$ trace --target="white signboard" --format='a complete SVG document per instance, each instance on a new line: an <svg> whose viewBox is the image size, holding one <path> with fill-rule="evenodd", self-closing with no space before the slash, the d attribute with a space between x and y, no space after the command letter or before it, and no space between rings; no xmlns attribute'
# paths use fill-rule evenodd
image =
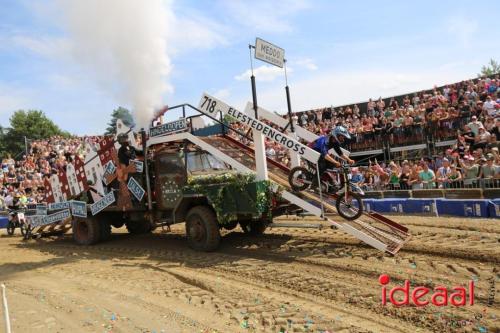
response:
<svg viewBox="0 0 500 333"><path fill-rule="evenodd" d="M65 209L65 210L53 214L47 215L36 215L28 217L27 218L31 228L34 228L43 226L61 221L71 217L71 215L69 209Z"/></svg>
<svg viewBox="0 0 500 333"><path fill-rule="evenodd" d="M218 119L217 114L219 112L232 116L241 123L246 125L260 132L270 139L295 152L311 162L316 164L319 158L320 154L317 152L282 133L279 131L244 113L239 111L214 97L204 93L202 96L198 106L198 109L204 113Z"/></svg>
<svg viewBox="0 0 500 333"><path fill-rule="evenodd" d="M90 206L92 215L95 215L110 205L115 202L114 192L110 192L106 195L100 200L96 202Z"/></svg>
<svg viewBox="0 0 500 333"><path fill-rule="evenodd" d="M36 204L36 215L47 215L47 205L43 203L39 203L41 204Z"/></svg>
<svg viewBox="0 0 500 333"><path fill-rule="evenodd" d="M127 186L131 193L135 196L138 201L141 201L145 193L145 191L133 177L132 177L129 179L128 186Z"/></svg>
<svg viewBox="0 0 500 333"><path fill-rule="evenodd" d="M255 58L266 62L279 67L283 69L284 63L284 58L285 50L259 38L256 38L255 49Z"/></svg>
<svg viewBox="0 0 500 333"><path fill-rule="evenodd" d="M158 136L166 134L170 134L187 129L187 124L186 119L183 118L178 120L167 123L154 127L150 129L150 137Z"/></svg>
<svg viewBox="0 0 500 333"><path fill-rule="evenodd" d="M134 163L136 170L137 173L142 173L143 171L143 162L139 160L131 160L130 162Z"/></svg>
<svg viewBox="0 0 500 333"><path fill-rule="evenodd" d="M54 210L65 209L70 208L70 202L66 201L63 202L51 203L48 205L48 209L50 210Z"/></svg>
<svg viewBox="0 0 500 333"><path fill-rule="evenodd" d="M87 207L86 203L87 202L71 200L71 211L73 216L81 217L86 218L87 216Z"/></svg>

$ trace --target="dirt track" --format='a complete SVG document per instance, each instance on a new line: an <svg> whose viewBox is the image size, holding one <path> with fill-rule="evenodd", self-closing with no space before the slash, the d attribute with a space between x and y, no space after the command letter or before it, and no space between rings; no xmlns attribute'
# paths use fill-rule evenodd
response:
<svg viewBox="0 0 500 333"><path fill-rule="evenodd" d="M215 253L200 253L189 250L183 238L183 225L177 226L169 234L158 230L152 235L132 236L120 229L109 242L90 247L75 246L69 236L25 242L19 237L7 237L4 230L0 230L0 281L7 285L13 332L221 332L364 332L500 332L500 310L498 304L498 287L500 260L500 220L407 217L394 218L409 227L414 237L396 257L385 256L336 230L292 229L272 229L260 237L247 237L236 230L225 234L221 249ZM476 305L464 308L404 307L382 306L378 276L383 273L390 275L392 287L407 278L415 285L465 286L472 278L476 284Z"/></svg>

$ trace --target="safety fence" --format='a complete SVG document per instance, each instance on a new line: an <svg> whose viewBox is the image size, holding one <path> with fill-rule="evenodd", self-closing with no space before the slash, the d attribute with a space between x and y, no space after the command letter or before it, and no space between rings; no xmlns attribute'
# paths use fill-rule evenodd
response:
<svg viewBox="0 0 500 333"><path fill-rule="evenodd" d="M374 211L378 213L411 214L420 215L439 216L443 215L450 216L484 218L500 218L500 199L495 199L491 200L485 199L456 199L436 198L432 199L424 198L420 199L408 198L394 198L392 199L363 199L363 203L365 211Z"/></svg>
<svg viewBox="0 0 500 333"><path fill-rule="evenodd" d="M361 187L365 192L389 190L407 190L450 189L496 189L500 188L500 179L488 178L477 178L473 178L441 181L412 183L404 182L381 184L362 184Z"/></svg>

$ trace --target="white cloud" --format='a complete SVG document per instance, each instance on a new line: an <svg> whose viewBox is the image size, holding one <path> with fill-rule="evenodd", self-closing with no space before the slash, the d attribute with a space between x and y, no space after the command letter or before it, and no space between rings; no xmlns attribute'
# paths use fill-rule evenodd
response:
<svg viewBox="0 0 500 333"><path fill-rule="evenodd" d="M318 69L318 67L311 58L301 58L303 59L298 59L290 62L290 64L299 66L305 68L309 70L314 71Z"/></svg>
<svg viewBox="0 0 500 333"><path fill-rule="evenodd" d="M25 90L12 87L6 84L0 83L0 124L5 127L9 125L9 119L13 112L19 109L25 109L33 107L32 99L29 92Z"/></svg>
<svg viewBox="0 0 500 333"><path fill-rule="evenodd" d="M230 94L230 89L226 88L224 88L219 90L214 93L213 92L213 96L221 100L226 100L230 97L231 93Z"/></svg>
<svg viewBox="0 0 500 333"><path fill-rule="evenodd" d="M474 73L468 73L463 71L432 68L425 71L408 70L403 74L389 69L383 70L338 72L332 71L319 73L307 79L294 82L290 87L291 93L292 106L294 111L299 111L328 106L336 106L367 101L370 98L386 97L418 91L431 88L435 85L440 85L460 81L468 77L473 77ZM286 110L282 87L277 84L263 91L259 91L259 105L270 110ZM236 105L244 105L242 100Z"/></svg>
<svg viewBox="0 0 500 333"><path fill-rule="evenodd" d="M185 15L177 14L173 11L169 11L167 20L169 28L167 37L169 44L169 48L168 52L172 54L187 52L196 49L211 49L221 45L227 45L228 41L226 37L228 33L226 27L198 13L192 12Z"/></svg>
<svg viewBox="0 0 500 333"><path fill-rule="evenodd" d="M268 82L273 81L277 78L281 76L284 80L284 69L274 66L263 65L254 69L254 75L258 81L266 81ZM241 81L249 79L251 76L251 70L249 69L239 75L235 76L235 80ZM293 72L293 68L287 66L287 73L289 74Z"/></svg>
<svg viewBox="0 0 500 333"><path fill-rule="evenodd" d="M299 12L306 9L310 6L308 0L292 0L272 1L264 0L244 1L224 0L222 3L224 8L233 19L239 24L255 30L258 32L265 32L276 33L291 32L293 29L289 19Z"/></svg>
<svg viewBox="0 0 500 333"><path fill-rule="evenodd" d="M42 56L51 58L56 57L63 55L68 55L70 48L70 41L66 38L51 36L36 36L24 35L19 34L11 37L10 41L13 46L20 47L37 54Z"/></svg>

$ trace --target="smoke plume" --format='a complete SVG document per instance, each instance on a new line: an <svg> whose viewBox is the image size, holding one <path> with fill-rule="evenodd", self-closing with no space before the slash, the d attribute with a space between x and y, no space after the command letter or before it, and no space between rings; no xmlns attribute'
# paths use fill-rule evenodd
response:
<svg viewBox="0 0 500 333"><path fill-rule="evenodd" d="M98 80L102 89L114 96L120 104L130 105L138 128L147 127L153 116L154 110L162 106L162 94L172 89L167 80L171 67L166 44L168 25L167 20L172 17L169 7L169 3L161 0L149 0L145 1L135 0L58 0L58 5L70 38L72 42L72 49L75 59Z"/></svg>

